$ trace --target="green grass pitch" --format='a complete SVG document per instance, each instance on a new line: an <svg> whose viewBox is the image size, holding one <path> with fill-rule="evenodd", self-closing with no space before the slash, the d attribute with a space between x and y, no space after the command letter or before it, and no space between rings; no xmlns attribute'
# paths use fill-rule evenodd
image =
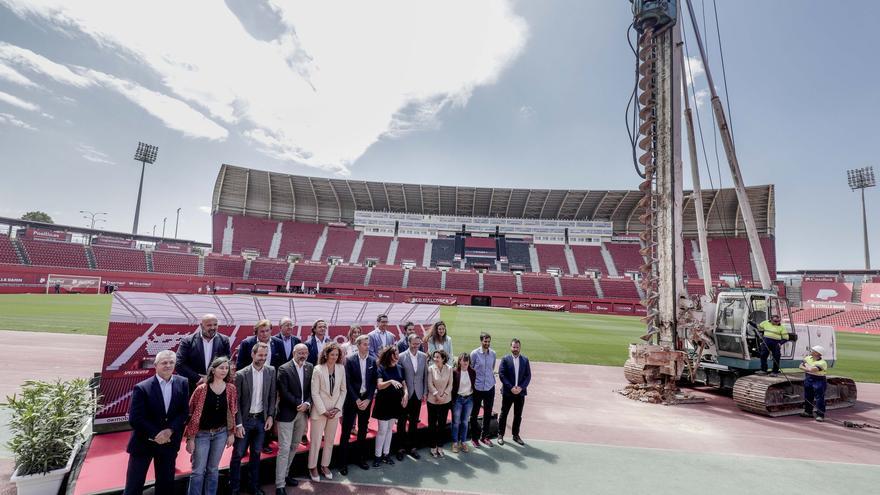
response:
<svg viewBox="0 0 880 495"><path fill-rule="evenodd" d="M535 361L621 366L627 357L627 344L635 342L644 330L644 325L636 317L631 317L483 308L463 306L442 308L441 318L446 322L453 340L455 353L470 351L479 345L479 332L486 331L493 336L493 345L500 354L506 353L511 339L515 337L522 341L523 353ZM83 295L27 295L0 295L0 330L74 333L106 335L111 296ZM832 372L866 382L880 382L880 336L839 332L838 337L838 364Z"/></svg>

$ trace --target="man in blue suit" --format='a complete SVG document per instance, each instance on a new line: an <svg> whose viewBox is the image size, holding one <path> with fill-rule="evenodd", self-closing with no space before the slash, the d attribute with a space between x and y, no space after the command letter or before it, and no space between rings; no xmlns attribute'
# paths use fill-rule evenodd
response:
<svg viewBox="0 0 880 495"><path fill-rule="evenodd" d="M127 446L129 457L124 495L134 495L143 493L147 472L151 461L154 465L155 479L155 493L174 493L175 461L180 447L184 427L189 415L189 386L186 378L173 374L176 360L175 353L169 350L158 352L155 361L156 375L140 382L133 388L129 414L129 422L133 430Z"/></svg>
<svg viewBox="0 0 880 495"><path fill-rule="evenodd" d="M176 369L178 374L186 378L189 382L190 393L195 390L196 386L203 382L207 369L213 360L222 356L231 357L229 338L218 332L218 318L212 314L207 314L202 317L200 325L197 331L181 340L177 352Z"/></svg>
<svg viewBox="0 0 880 495"><path fill-rule="evenodd" d="M307 361L313 365L317 365L319 356L322 351L324 346L332 341L327 335L328 329L327 323L323 320L317 320L313 325L311 329L311 336L306 340L305 344L308 348L309 352Z"/></svg>
<svg viewBox="0 0 880 495"><path fill-rule="evenodd" d="M520 436L520 428L522 420L522 413L531 377L530 365L527 357L520 354L521 342L515 338L511 341L511 353L502 358L499 367L499 378L502 383L502 405L499 420L498 443L503 446L507 418L512 404L514 411L514 416L512 428L513 440L520 445L525 445Z"/></svg>
<svg viewBox="0 0 880 495"><path fill-rule="evenodd" d="M293 351L297 344L301 343L300 339L292 334L294 326L292 320L288 317L283 317L279 322L280 333L272 337L272 344L270 365L277 369L284 364L290 361L293 357Z"/></svg>
<svg viewBox="0 0 880 495"><path fill-rule="evenodd" d="M343 408L342 425L340 444L340 473L344 475L348 473L348 454L351 432L356 418L358 425L357 439L358 443L358 452L353 457L357 460L357 464L361 469L368 470L370 465L365 461L369 453L365 453L366 447L366 438L372 402L377 387L378 373L376 360L369 355L370 339L369 335L361 335L355 341L357 352L347 357L344 362L347 391Z"/></svg>
<svg viewBox="0 0 880 495"><path fill-rule="evenodd" d="M282 343L275 340L271 335L272 327L270 320L262 319L254 327L254 335L247 337L240 343L237 356L236 365L237 370L243 369L252 363L251 352L254 346L258 342L262 342L268 345L269 351L269 355L267 363L273 366L278 360L283 358L284 352L284 348Z"/></svg>

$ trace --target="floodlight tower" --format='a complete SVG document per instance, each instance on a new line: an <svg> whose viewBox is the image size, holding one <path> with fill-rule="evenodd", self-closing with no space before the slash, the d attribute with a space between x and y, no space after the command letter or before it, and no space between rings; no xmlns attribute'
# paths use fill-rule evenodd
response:
<svg viewBox="0 0 880 495"><path fill-rule="evenodd" d="M863 167L863 168L847 170L848 184L852 191L860 190L861 194L863 226L865 269L870 271L870 257L868 236L866 215L865 196L865 188L876 187L876 184L873 167Z"/></svg>
<svg viewBox="0 0 880 495"><path fill-rule="evenodd" d="M158 148L157 146L139 142L134 158L137 161L142 162L142 168L137 199L133 226L132 233L136 235L137 233L142 193L145 166L147 163L152 164L155 162L157 156Z"/></svg>

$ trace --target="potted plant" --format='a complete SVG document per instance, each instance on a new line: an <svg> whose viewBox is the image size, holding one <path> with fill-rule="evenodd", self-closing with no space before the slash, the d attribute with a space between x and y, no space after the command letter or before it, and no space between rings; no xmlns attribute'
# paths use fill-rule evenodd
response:
<svg viewBox="0 0 880 495"><path fill-rule="evenodd" d="M10 430L13 436L7 445L14 455L16 469L11 479L16 484L19 495L56 495L66 474L70 471L73 460L89 429L96 405L96 400L86 379L76 379L68 381L58 380L54 382L28 381L23 385L21 394L7 397L7 406L11 411Z"/></svg>

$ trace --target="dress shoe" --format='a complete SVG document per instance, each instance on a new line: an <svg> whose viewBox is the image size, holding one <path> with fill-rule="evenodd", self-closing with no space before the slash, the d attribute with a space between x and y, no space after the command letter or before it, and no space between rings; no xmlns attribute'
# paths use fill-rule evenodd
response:
<svg viewBox="0 0 880 495"><path fill-rule="evenodd" d="M483 444L490 447L494 445L493 444L492 441L488 438L482 438L481 441Z"/></svg>
<svg viewBox="0 0 880 495"><path fill-rule="evenodd" d="M361 461L358 463L358 467L359 467L363 470L369 470L369 464L365 461Z"/></svg>
<svg viewBox="0 0 880 495"><path fill-rule="evenodd" d="M452 450L453 453L459 453L460 450L459 445L458 443L453 443Z"/></svg>
<svg viewBox="0 0 880 495"><path fill-rule="evenodd" d="M396 462L392 459L391 459L390 455L385 455L382 460L383 460L384 463L390 465L394 465L395 463Z"/></svg>
<svg viewBox="0 0 880 495"><path fill-rule="evenodd" d="M339 469L339 473L344 476L347 476L348 472L348 470L347 466L343 466Z"/></svg>
<svg viewBox="0 0 880 495"><path fill-rule="evenodd" d="M503 438L503 437L499 437L498 441L498 445L504 446L505 442Z"/></svg>
<svg viewBox="0 0 880 495"><path fill-rule="evenodd" d="M398 461L403 461L405 456L405 451L401 450L396 453L396 457Z"/></svg>
<svg viewBox="0 0 880 495"><path fill-rule="evenodd" d="M421 459L421 457L419 453L418 453L416 449L411 449L408 453L409 456L417 460Z"/></svg>
<svg viewBox="0 0 880 495"><path fill-rule="evenodd" d="M515 442L520 445L524 447L525 443L520 436L516 435L512 437L514 441Z"/></svg>
<svg viewBox="0 0 880 495"><path fill-rule="evenodd" d="M375 468L379 468L380 467L382 462L382 458L378 457L376 457L373 463L373 467Z"/></svg>
<svg viewBox="0 0 880 495"><path fill-rule="evenodd" d="M309 472L310 479L314 482L318 482L320 481L320 477L317 469L310 469Z"/></svg>
<svg viewBox="0 0 880 495"><path fill-rule="evenodd" d="M333 475L329 468L327 467L321 467L321 471L324 477L329 480L329 479L333 479Z"/></svg>
<svg viewBox="0 0 880 495"><path fill-rule="evenodd" d="M291 486L293 487L298 486L299 483L298 480L291 476L286 476L285 481L286 486Z"/></svg>
<svg viewBox="0 0 880 495"><path fill-rule="evenodd" d="M283 488L276 488L275 493L275 495L287 495L287 493L285 489Z"/></svg>
<svg viewBox="0 0 880 495"><path fill-rule="evenodd" d="M801 417L808 418L812 418L814 414L806 412L802 412L798 415Z"/></svg>
<svg viewBox="0 0 880 495"><path fill-rule="evenodd" d="M460 445L461 452L466 453L470 452L466 442L461 442Z"/></svg>
<svg viewBox="0 0 880 495"><path fill-rule="evenodd" d="M262 453L266 454L270 454L273 452L271 448L268 446L264 447L263 446Z"/></svg>
<svg viewBox="0 0 880 495"><path fill-rule="evenodd" d="M480 445L479 440L476 439L472 440L473 447L479 449L480 447Z"/></svg>
<svg viewBox="0 0 880 495"><path fill-rule="evenodd" d="M824 416L816 416L815 420L818 422L824 422L825 420Z"/></svg>

